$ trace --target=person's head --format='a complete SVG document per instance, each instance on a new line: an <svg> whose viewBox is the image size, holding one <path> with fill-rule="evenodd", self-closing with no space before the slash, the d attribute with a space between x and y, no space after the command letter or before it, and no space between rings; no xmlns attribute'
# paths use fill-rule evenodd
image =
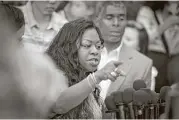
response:
<svg viewBox="0 0 179 120"><path fill-rule="evenodd" d="M24 32L24 28L25 22L23 12L19 9L12 6L8 4L0 4L0 32L2 34L1 37L2 39L2 35L5 37L9 37L7 38L13 37L15 39L21 40L22 35L23 37Z"/></svg>
<svg viewBox="0 0 179 120"><path fill-rule="evenodd" d="M96 1L70 1L68 4L68 8L71 15L72 17L73 15L73 20L78 19L83 17L86 18L90 17L94 14L94 10L96 5Z"/></svg>
<svg viewBox="0 0 179 120"><path fill-rule="evenodd" d="M26 4L28 1L29 0L25 0L21 1L0 1L2 4L7 4L12 5L18 7L26 5Z"/></svg>
<svg viewBox="0 0 179 120"><path fill-rule="evenodd" d="M22 37L22 35L24 28L24 19L23 14L19 9L12 6L7 3L0 3L0 60L1 64L0 73L0 99L1 103L0 108L0 118L2 119L11 118L15 119L16 118L32 118L32 115L36 115L37 111L35 114L31 114L35 112L34 108L33 111L29 109L29 104L31 107L31 102L28 101L28 105L26 102L27 102L25 96L24 98L24 93L26 93L26 91L22 91L22 88L20 88L24 85L24 81L22 84L23 79L25 81L22 77L24 72L17 71L23 66L20 66L21 64L16 65L12 63L20 63L22 59L18 59L18 55L17 53L19 46L16 46L18 42L16 40ZM22 76L18 78L17 76Z"/></svg>
<svg viewBox="0 0 179 120"><path fill-rule="evenodd" d="M50 46L47 52L52 58L55 61L59 68L61 68L66 74L69 79L71 85L81 80L85 77L85 73L89 72L93 72L96 70L101 58L101 50L103 46L103 40L101 34L99 30L92 21L82 18L68 23L63 26L61 30L57 35ZM74 82L71 80L75 80Z"/></svg>
<svg viewBox="0 0 179 120"><path fill-rule="evenodd" d="M152 10L155 11L160 10L164 12L166 14L168 15L166 16L173 15L179 15L179 10L178 5L179 7L179 2L177 1L149 1L145 2L145 5L151 7Z"/></svg>
<svg viewBox="0 0 179 120"><path fill-rule="evenodd" d="M168 1L147 1L143 4L146 6L150 7L153 11L162 10L163 10L166 4L168 4Z"/></svg>
<svg viewBox="0 0 179 120"><path fill-rule="evenodd" d="M121 43L121 39L123 35L126 23L126 7L124 2L120 1L102 1L98 3L101 5L97 6L100 8L96 11L97 20L96 21L99 26L101 31L104 38L104 42L107 43L111 43L115 44L117 43Z"/></svg>
<svg viewBox="0 0 179 120"><path fill-rule="evenodd" d="M31 2L32 6L34 6L41 14L49 16L50 14L51 16L53 12L56 11L56 10L60 4L61 2L62 1L52 0L47 0L43 1L33 1Z"/></svg>
<svg viewBox="0 0 179 120"><path fill-rule="evenodd" d="M168 5L167 3L164 7L164 10L168 16L171 15L177 15L178 17L179 13L179 2L177 1L168 1Z"/></svg>
<svg viewBox="0 0 179 120"><path fill-rule="evenodd" d="M148 41L149 43L148 35L144 27L140 24L135 22L136 23L131 22L133 23L128 23L125 29L125 32L123 38L123 43L128 46L137 50L146 55L148 51Z"/></svg>
<svg viewBox="0 0 179 120"><path fill-rule="evenodd" d="M145 1L126 1L127 15L127 20L136 20L138 13L141 7L143 6L144 2Z"/></svg>

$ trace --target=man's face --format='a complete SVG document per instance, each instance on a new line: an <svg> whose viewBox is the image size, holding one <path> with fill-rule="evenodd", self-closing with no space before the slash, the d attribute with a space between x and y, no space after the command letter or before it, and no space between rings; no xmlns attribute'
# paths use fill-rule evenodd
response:
<svg viewBox="0 0 179 120"><path fill-rule="evenodd" d="M88 17L88 16L93 14L94 12L95 11L91 9L93 8L88 8L86 4L85 5L85 1L73 1L72 0L71 4L70 8L71 6L70 10L71 14L76 18L73 19L76 19L84 17Z"/></svg>
<svg viewBox="0 0 179 120"><path fill-rule="evenodd" d="M139 50L139 31L135 28L130 27L126 27L125 30L125 32L122 39L124 44L128 46L129 47L133 48L137 50Z"/></svg>
<svg viewBox="0 0 179 120"><path fill-rule="evenodd" d="M169 14L173 15L177 15L178 17L179 13L179 2L177 1L170 1L168 7L167 5L167 9L169 13Z"/></svg>
<svg viewBox="0 0 179 120"><path fill-rule="evenodd" d="M123 35L125 29L126 23L126 10L125 6L121 3L122 4L117 6L113 5L107 5L105 12L104 10L104 15L102 16L102 20L100 22L100 26L102 34L104 38L105 42L112 43L117 43L121 42L121 39Z"/></svg>
<svg viewBox="0 0 179 120"><path fill-rule="evenodd" d="M46 15L51 15L56 9L59 5L60 3L60 1L53 0L49 0L47 1L33 1L34 6L43 14Z"/></svg>

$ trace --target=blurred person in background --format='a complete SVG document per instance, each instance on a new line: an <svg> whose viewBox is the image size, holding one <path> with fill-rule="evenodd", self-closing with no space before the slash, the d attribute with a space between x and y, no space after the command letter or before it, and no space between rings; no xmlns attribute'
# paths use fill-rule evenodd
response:
<svg viewBox="0 0 179 120"><path fill-rule="evenodd" d="M178 78L179 78L179 45L179 2L177 1L168 1L168 3L165 7L165 11L167 11L169 15L167 16L169 16L163 23L160 27L159 30L160 34L164 34L166 38L169 48L170 56L168 66L168 76L169 84L171 85L179 82Z"/></svg>
<svg viewBox="0 0 179 120"><path fill-rule="evenodd" d="M23 11L25 18L25 24L26 22L25 28L25 32L23 38L23 43L26 48L34 52L38 52L42 53L45 52L51 42L60 29L66 22L62 22L60 17L58 13L54 11L58 8L59 4L60 6L61 1L51 0L47 1L30 1L25 5L19 8Z"/></svg>
<svg viewBox="0 0 179 120"><path fill-rule="evenodd" d="M130 1L126 1L127 13L127 20L136 20L138 13L138 12L145 2L146 1L136 1L132 0Z"/></svg>
<svg viewBox="0 0 179 120"><path fill-rule="evenodd" d="M128 21L127 25L126 26L124 34L122 40L127 46L135 49L141 53L147 56L148 56L148 44L149 40L147 32L143 26L139 23L138 23L135 21ZM158 73L158 72L154 66L152 68L152 73L151 88L149 89L154 90L155 90L155 80Z"/></svg>
<svg viewBox="0 0 179 120"><path fill-rule="evenodd" d="M173 70L173 68L177 62L176 62L178 58L177 55L179 52L178 45L179 41L178 32L178 20L179 22L178 15L179 11L178 6L179 5L177 1L148 1L145 6L141 8L138 15L137 20L139 23L143 24L146 29L149 36L149 51L148 56L153 60L154 64L154 65L157 69L159 73L157 77L156 78L156 92L159 92L162 86L171 85L178 78L172 78L173 74L176 69L176 66Z"/></svg>
<svg viewBox="0 0 179 120"><path fill-rule="evenodd" d="M92 19L93 18L94 10L95 12L96 3L98 2L94 1L68 1L67 5L60 11L59 12L62 18L64 18L64 21L66 18L66 21L71 21L81 18L88 18Z"/></svg>
<svg viewBox="0 0 179 120"><path fill-rule="evenodd" d="M62 1L50 0L48 1L29 1L25 6L21 7L21 8L24 13L26 21L26 26L25 33L23 37L23 40L24 46L33 51L44 53L49 46L55 36L64 24L70 21L83 17L92 17L94 11L95 1Z"/></svg>
<svg viewBox="0 0 179 120"><path fill-rule="evenodd" d="M39 54L35 54L27 51L22 45L21 41L25 26L25 22L23 14L21 10L12 6L7 3L0 3L0 50L0 66L1 64L0 71L0 99L1 103L0 108L0 119L17 119L24 118L28 119L37 118L46 118L51 107L55 103L56 99L60 93L59 92L63 88L58 85L63 85L63 77L58 71L52 61L45 55ZM59 79L62 79L59 84Z"/></svg>
<svg viewBox="0 0 179 120"><path fill-rule="evenodd" d="M102 51L102 54L100 63L98 69L100 70L106 64L111 61L115 60L119 61L123 61L125 63L120 67L121 69L121 73L125 74L125 76L120 75L116 81L112 83L109 81L103 81L99 84L102 89L101 94L100 94L103 99L105 99L106 95L108 96L109 95L113 92L119 90L123 90L126 88L130 88L135 80L140 79L144 80L147 85L149 89L151 85L151 76L152 60L147 57L143 55L137 51L131 48L126 46L123 42L122 39L127 21L126 16L126 9L125 2L119 1L104 1L98 3L102 6L96 11L97 17L96 22L98 25L102 33L104 40L104 47Z"/></svg>

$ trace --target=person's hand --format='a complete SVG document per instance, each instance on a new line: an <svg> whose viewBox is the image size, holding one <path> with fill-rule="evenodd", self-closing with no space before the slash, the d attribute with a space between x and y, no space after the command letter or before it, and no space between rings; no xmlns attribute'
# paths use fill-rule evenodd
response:
<svg viewBox="0 0 179 120"><path fill-rule="evenodd" d="M166 31L166 30L174 25L179 24L179 17L177 16L171 15L173 16L170 16L165 20L163 24L159 26L159 33L161 34Z"/></svg>
<svg viewBox="0 0 179 120"><path fill-rule="evenodd" d="M111 81L115 81L117 77L118 77L121 72L118 67L122 64L122 62L116 61L112 61L107 64L100 70L94 73L96 78L98 82L98 83L103 80L106 80L110 79Z"/></svg>

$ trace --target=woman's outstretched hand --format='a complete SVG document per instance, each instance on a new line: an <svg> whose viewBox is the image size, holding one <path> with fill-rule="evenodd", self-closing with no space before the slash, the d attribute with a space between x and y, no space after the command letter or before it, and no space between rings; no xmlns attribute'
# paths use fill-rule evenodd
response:
<svg viewBox="0 0 179 120"><path fill-rule="evenodd" d="M122 62L116 61L112 61L108 63L103 67L103 68L99 70L94 73L96 78L98 82L98 83L102 81L102 80L106 80L110 79L111 81L115 81L117 77L121 74L121 69L120 71L119 66L123 64Z"/></svg>

